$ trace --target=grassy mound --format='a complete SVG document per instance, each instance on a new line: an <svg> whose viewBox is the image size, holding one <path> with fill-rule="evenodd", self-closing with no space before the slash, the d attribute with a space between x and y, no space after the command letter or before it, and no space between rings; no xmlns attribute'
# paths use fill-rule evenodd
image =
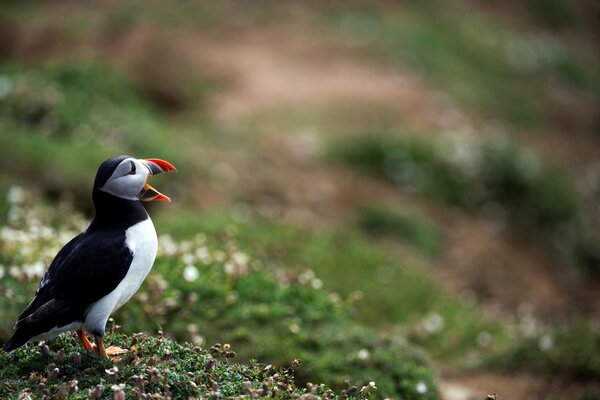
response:
<svg viewBox="0 0 600 400"><path fill-rule="evenodd" d="M261 365L255 362L240 364L228 361L236 354L218 343L207 350L187 344L181 344L161 336L156 337L139 334L129 336L119 333L107 334L107 343L120 346L131 350L118 363L83 349L72 336L64 334L47 345L38 346L28 345L8 354L0 352L0 396L4 399L17 399L51 397L57 399L77 399L100 398L106 399L143 398L161 399L178 398L210 398L215 399L236 397L249 399L258 397L284 399L299 398L307 399L326 398L331 399L344 397L360 399L368 398L376 389L372 384L361 388L350 387L337 394L324 385L309 385L305 388L298 387L293 379L294 369L300 366L296 359L290 366L277 369L269 365Z"/></svg>

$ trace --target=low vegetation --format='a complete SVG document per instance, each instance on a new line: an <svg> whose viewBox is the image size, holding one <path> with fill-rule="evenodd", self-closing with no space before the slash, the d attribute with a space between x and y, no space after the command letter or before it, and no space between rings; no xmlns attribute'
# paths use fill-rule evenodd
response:
<svg viewBox="0 0 600 400"><path fill-rule="evenodd" d="M368 205L359 210L358 225L365 231L370 234L377 236L389 236L400 240L410 245L423 254L432 257L439 255L442 245L442 237L433 224L429 223L418 216L398 213L386 207L379 205Z"/></svg>
<svg viewBox="0 0 600 400"><path fill-rule="evenodd" d="M407 191L416 193L477 214L491 221L500 229L508 225L518 232L528 232L545 239L549 244L560 244L557 250L563 252L571 262L577 262L588 270L597 272L599 268L582 216L580 201L576 190L564 174L554 167L544 162L530 150L516 147L506 139L443 138L431 140L399 134L391 134L384 136L373 136L331 146L332 157L344 163L363 170L397 185Z"/></svg>
<svg viewBox="0 0 600 400"><path fill-rule="evenodd" d="M507 371L522 370L554 376L568 377L584 381L598 381L600 377L600 331L596 325L588 321L574 321L569 325L561 326L541 332L512 346L500 355L492 358L487 364L495 368L499 368Z"/></svg>
<svg viewBox="0 0 600 400"><path fill-rule="evenodd" d="M45 190L47 194L57 195L67 188L79 197L87 196L90 183L98 164L109 156L127 151L136 154L161 154L168 160L174 142L164 136L164 128L147 105L127 86L119 75L96 63L86 62L74 62L51 65L40 69L4 66L0 71L0 134L4 148L0 163L4 170L10 170L13 177L18 176Z"/></svg>
<svg viewBox="0 0 600 400"><path fill-rule="evenodd" d="M298 357L304 365L294 373L300 383L323 382L338 391L343 390L347 380L363 386L374 380L378 388L375 397L397 396L427 399L435 398L437 391L433 376L424 356L407 343L404 336L383 334L349 316L349 303L338 295L322 290L322 282L312 273L297 274L274 266L267 260L258 260L241 250L233 236L219 241L210 240L203 234L197 234L192 239L176 241L167 236L159 237L160 248L155 267L143 288L129 305L117 313L116 320L128 332L160 330L181 340L188 340L200 346L219 341L231 343L242 360L256 359L280 366L288 365ZM27 194L17 187L9 191L8 225L0 232L1 263L0 318L11 322L30 299L41 276L57 249L81 228L83 220L75 214L73 219L65 218L49 208L39 208L27 202ZM10 324L4 324L0 333L0 339L5 342L11 333ZM52 228L52 220L61 222L61 231ZM239 391L241 382L231 382L232 387ZM74 376L68 375L67 384Z"/></svg>
<svg viewBox="0 0 600 400"><path fill-rule="evenodd" d="M0 352L0 377L2 384L0 395L3 399L51 398L56 399L151 399L208 398L215 399L236 397L242 399L266 398L283 399L368 399L378 390L374 384L358 387L347 384L346 388L336 393L323 384L307 384L305 388L297 386L294 380L294 369L301 368L299 360L293 360L290 365L278 368L253 362L240 364L232 360L235 355L228 344L216 344L207 349L187 344L180 344L162 336L150 336L140 333L129 336L121 333L111 333L105 338L112 344L129 349L128 353L117 362L84 350L74 336L63 335L50 343L39 346L29 345L8 354Z"/></svg>
<svg viewBox="0 0 600 400"><path fill-rule="evenodd" d="M428 2L402 8L400 12L391 12L379 7L351 7L334 9L326 19L326 25L344 38L361 43L364 54L389 66L413 69L466 106L479 112L483 117L499 119L519 127L544 126L552 117L540 102L540 97L548 94L554 84L588 94L600 95L600 81L597 73L598 61L583 49L568 46L560 35L549 32L540 32L535 29L510 29L484 13L477 13L452 3L445 2L433 7ZM556 25L567 24L574 7L562 0L545 1L528 0L525 6L543 21Z"/></svg>

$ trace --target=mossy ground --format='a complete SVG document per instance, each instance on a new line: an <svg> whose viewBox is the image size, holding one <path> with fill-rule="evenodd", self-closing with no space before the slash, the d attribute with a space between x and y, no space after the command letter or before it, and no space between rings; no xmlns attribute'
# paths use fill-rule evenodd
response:
<svg viewBox="0 0 600 400"><path fill-rule="evenodd" d="M301 367L300 362L292 360L289 366L278 367L250 362L246 364L237 363L232 357L236 354L226 345L217 344L206 350L189 344L180 344L168 338L141 334L128 335L113 333L106 336L106 342L129 350L118 362L83 349L74 335L61 335L47 345L37 346L33 344L27 345L9 354L0 353L0 396L4 399L45 398L64 399L85 399L94 398L111 399L136 398L140 399L239 398L272 398L281 399L304 398L368 398L376 389L372 386L358 388L350 386L337 394L324 385L297 386L294 381L294 369Z"/></svg>

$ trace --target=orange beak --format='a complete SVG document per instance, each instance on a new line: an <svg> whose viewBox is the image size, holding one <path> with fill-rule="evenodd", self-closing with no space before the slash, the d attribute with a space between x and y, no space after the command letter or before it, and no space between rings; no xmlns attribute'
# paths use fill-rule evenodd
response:
<svg viewBox="0 0 600 400"><path fill-rule="evenodd" d="M152 175L156 175L165 172L173 172L177 169L170 163L166 161L159 159L151 159L141 160L148 168L150 172L148 176ZM166 201L171 202L171 199L167 196L161 193L151 186L146 182L143 189L140 198L141 201Z"/></svg>

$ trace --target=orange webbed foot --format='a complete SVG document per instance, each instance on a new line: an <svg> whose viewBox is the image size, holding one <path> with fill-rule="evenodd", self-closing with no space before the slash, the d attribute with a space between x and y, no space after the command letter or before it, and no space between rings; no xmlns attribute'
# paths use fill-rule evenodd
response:
<svg viewBox="0 0 600 400"><path fill-rule="evenodd" d="M80 329L82 330L77 330L77 334L83 345L85 349L89 351L94 350L94 345L88 340L86 332L84 329Z"/></svg>

